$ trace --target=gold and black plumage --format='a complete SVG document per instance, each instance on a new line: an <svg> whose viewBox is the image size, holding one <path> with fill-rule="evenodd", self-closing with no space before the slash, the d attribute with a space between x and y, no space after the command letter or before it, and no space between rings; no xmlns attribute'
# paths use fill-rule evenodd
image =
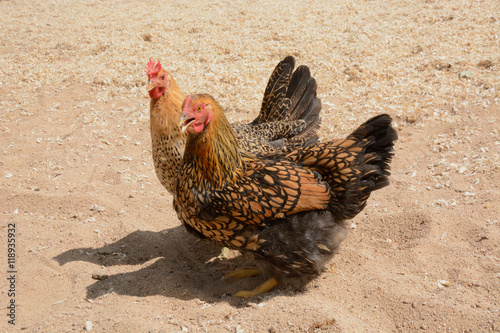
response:
<svg viewBox="0 0 500 333"><path fill-rule="evenodd" d="M270 279L254 290L240 292L236 296L248 297L268 290L281 281L291 278L306 282L320 274L325 264L333 255L346 233L343 220L353 217L363 209L371 192L388 185L389 164L393 155L393 145L397 137L388 115L380 115L369 120L344 139L315 144L285 153L251 156L242 152L220 105L209 95L188 96L184 102L181 125L188 133L183 161L174 198L174 206L180 219L188 230L202 237L206 237L223 246L255 254L261 269L271 275ZM240 270L228 276L232 278L238 278L255 274L256 270Z"/></svg>
<svg viewBox="0 0 500 333"><path fill-rule="evenodd" d="M317 85L307 66L300 66L295 69L295 60L292 56L288 56L279 63L270 76L264 95L260 113L255 120L247 124L233 124L232 128L242 150L256 154L271 152L289 151L297 147L314 143L318 138L316 133L319 128L321 121L319 114L321 110L321 102L316 93ZM145 68L148 78L148 90L151 98L150 105L150 125L153 159L156 173L159 180L169 193L173 194L175 190L175 184L181 163L185 145L186 137L178 125L182 111L181 106L185 96L171 74L162 68L161 64L150 61Z"/></svg>

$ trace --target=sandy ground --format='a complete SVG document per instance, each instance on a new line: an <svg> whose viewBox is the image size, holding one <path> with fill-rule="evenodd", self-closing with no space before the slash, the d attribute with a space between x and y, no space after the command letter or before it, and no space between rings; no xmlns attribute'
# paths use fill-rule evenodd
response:
<svg viewBox="0 0 500 333"><path fill-rule="evenodd" d="M0 203L0 296L1 308L0 331L53 332L81 331L114 332L500 332L500 140L499 131L500 5L499 1L312 1L300 3L289 1L199 1L196 5L177 1L0 1ZM192 238L179 224L169 196L156 179L151 158L148 105L144 67L148 59L161 60L186 92L208 92L229 108L232 121L251 120L257 113L267 80L274 66L288 53L310 68L317 79L323 106L322 139L343 136L371 116L385 111L393 116L399 135L390 186L373 194L366 209L353 220L351 233L327 271L300 293L281 289L248 300L234 299L230 294L260 283L259 277L228 284L220 278L232 269L250 264L249 259L232 252L228 261L211 263L219 248ZM15 223L15 296L11 297L7 259L8 229ZM8 324L8 305L15 300L15 325Z"/></svg>

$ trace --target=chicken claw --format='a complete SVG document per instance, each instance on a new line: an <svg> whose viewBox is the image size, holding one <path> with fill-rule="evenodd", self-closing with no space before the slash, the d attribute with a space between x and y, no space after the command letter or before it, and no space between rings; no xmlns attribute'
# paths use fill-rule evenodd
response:
<svg viewBox="0 0 500 333"><path fill-rule="evenodd" d="M238 280L258 275L262 273L258 268L243 268L235 270L234 271L224 276L225 279L230 279L229 283L232 283Z"/></svg>
<svg viewBox="0 0 500 333"><path fill-rule="evenodd" d="M260 285L253 290L242 290L233 295L234 297L238 297L247 298L257 295L268 292L278 284L277 280L273 278L270 278Z"/></svg>

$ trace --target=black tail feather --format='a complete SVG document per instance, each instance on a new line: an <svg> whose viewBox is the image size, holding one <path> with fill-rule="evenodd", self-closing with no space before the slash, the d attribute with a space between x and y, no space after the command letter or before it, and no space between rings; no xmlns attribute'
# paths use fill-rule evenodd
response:
<svg viewBox="0 0 500 333"><path fill-rule="evenodd" d="M322 107L320 99L316 95L317 85L314 78L310 77L307 81L306 87L295 105L292 98L291 115L292 119L300 119L305 121L305 126L298 135L290 139L289 143L292 148L300 146L309 145L317 141L319 137L317 134L321 124L321 119L319 115Z"/></svg>
<svg viewBox="0 0 500 333"><path fill-rule="evenodd" d="M293 133L293 136L285 137L287 140L287 148L290 150L302 146L312 144L318 140L317 132L321 124L321 119L319 115L321 108L321 101L317 96L317 86L316 81L311 75L309 68L303 65L298 67L294 72L295 60L292 56L288 56L277 65L270 78L266 88L260 114L251 124L256 125L267 122L282 121L290 121L303 120L305 124L300 132Z"/></svg>
<svg viewBox="0 0 500 333"><path fill-rule="evenodd" d="M358 214L366 205L367 200L372 192L389 185L390 163L394 155L394 143L398 138L397 133L391 125L392 121L391 117L385 113L374 117L369 120L356 129L349 137L354 139L359 142L364 146L364 153L357 168L360 172L359 178L355 180L354 186L349 187L345 194L345 204L344 218L351 218Z"/></svg>
<svg viewBox="0 0 500 333"><path fill-rule="evenodd" d="M270 77L264 93L264 97L262 103L261 110L258 116L251 124L260 124L265 122L285 120L289 119L287 112L290 103L286 101L287 91L295 65L295 60L293 56L287 56L276 66Z"/></svg>

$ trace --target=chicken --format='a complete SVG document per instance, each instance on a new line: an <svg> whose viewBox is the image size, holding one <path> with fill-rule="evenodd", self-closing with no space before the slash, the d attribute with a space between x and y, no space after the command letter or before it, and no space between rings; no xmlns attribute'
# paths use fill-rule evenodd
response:
<svg viewBox="0 0 500 333"><path fill-rule="evenodd" d="M250 276L262 272L270 276L268 280L253 290L239 292L234 296L249 297L269 290L281 282L297 282L302 286L319 275L327 262L331 259L346 236L345 221L354 217L364 208L371 192L389 185L389 164L393 156L393 145L398 136L391 126L392 119L386 113L370 119L345 138L298 148L288 153L278 152L264 156L252 156L242 151L220 105L210 95L188 95L184 102L180 123L182 130L188 133L182 166L179 173L174 200L174 206L179 218L188 230L198 236L208 238L218 244L244 252L252 253L257 260L258 268L237 270L226 277L234 279Z"/></svg>
<svg viewBox="0 0 500 333"><path fill-rule="evenodd" d="M277 65L270 78L265 91L260 113L256 119L248 124L232 125L241 149L257 155L263 153L287 150L311 144L317 141L318 137L316 133L320 126L320 119L321 101L316 95L317 85L307 66L299 66L294 72L295 60L292 56L288 56ZM178 124L182 112L181 105L185 97L172 75L162 68L161 64L150 60L145 68L149 80L148 87L150 98L150 125L153 159L156 173L161 183L169 193L174 194L174 186L182 160L186 137L181 131Z"/></svg>

